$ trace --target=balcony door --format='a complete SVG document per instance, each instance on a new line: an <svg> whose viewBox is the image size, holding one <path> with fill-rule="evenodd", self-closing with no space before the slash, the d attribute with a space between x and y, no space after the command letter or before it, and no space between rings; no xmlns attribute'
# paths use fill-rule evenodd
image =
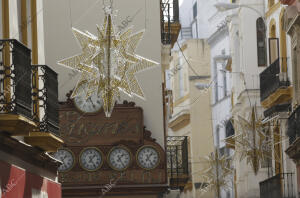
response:
<svg viewBox="0 0 300 198"><path fill-rule="evenodd" d="M269 63L271 64L279 58L279 39L277 38L269 38Z"/></svg>

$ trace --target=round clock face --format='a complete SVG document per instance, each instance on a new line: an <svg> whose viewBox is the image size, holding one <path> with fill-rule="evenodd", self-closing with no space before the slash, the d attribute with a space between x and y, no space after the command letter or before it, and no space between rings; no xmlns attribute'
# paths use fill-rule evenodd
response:
<svg viewBox="0 0 300 198"><path fill-rule="evenodd" d="M145 146L140 148L137 154L137 161L140 167L141 167L145 169L154 169L159 163L159 155L157 151L151 146Z"/></svg>
<svg viewBox="0 0 300 198"><path fill-rule="evenodd" d="M108 158L109 163L111 167L112 168L118 171L120 171L124 170L129 167L131 160L131 155L129 150L123 147L114 147L110 152Z"/></svg>
<svg viewBox="0 0 300 198"><path fill-rule="evenodd" d="M85 94L82 94L75 97L74 100L75 106L81 111L85 113L93 113L97 112L101 109L102 105L102 101L100 97L98 96L96 92L90 96L86 98ZM85 93L86 87L88 85L84 84L79 87L79 92Z"/></svg>
<svg viewBox="0 0 300 198"><path fill-rule="evenodd" d="M63 162L63 163L58 169L58 171L63 172L70 170L74 165L75 159L74 161L74 156L71 151L64 149L59 149L54 155L55 158Z"/></svg>
<svg viewBox="0 0 300 198"><path fill-rule="evenodd" d="M96 148L87 148L83 150L80 155L80 165L86 170L90 171L94 171L100 168L103 162L103 156L100 150Z"/></svg>

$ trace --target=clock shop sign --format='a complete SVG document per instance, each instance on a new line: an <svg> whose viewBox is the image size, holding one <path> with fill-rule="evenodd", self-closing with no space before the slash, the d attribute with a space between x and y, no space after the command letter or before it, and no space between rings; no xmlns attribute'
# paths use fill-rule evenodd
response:
<svg viewBox="0 0 300 198"><path fill-rule="evenodd" d="M59 173L59 182L66 184L83 184L81 183L90 184L98 184L104 186L108 184L112 181L117 181L118 185L131 184L162 184L166 182L166 173L164 169L157 169L148 171L144 170L127 170L124 172L113 172L109 170L105 170L93 172L94 173L84 171L72 172Z"/></svg>
<svg viewBox="0 0 300 198"><path fill-rule="evenodd" d="M132 141L138 143L143 139L143 124L142 117L139 112L131 113L116 114L116 116L111 119L106 119L102 114L98 115L83 115L76 111L60 111L60 129L61 135L65 142L70 146L75 146L84 144L87 145L108 145L113 144L121 140L126 141Z"/></svg>

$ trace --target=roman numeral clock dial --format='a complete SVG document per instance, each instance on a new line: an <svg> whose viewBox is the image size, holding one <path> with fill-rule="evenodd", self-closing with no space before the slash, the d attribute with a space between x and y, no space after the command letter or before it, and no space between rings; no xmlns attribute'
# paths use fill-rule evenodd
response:
<svg viewBox="0 0 300 198"><path fill-rule="evenodd" d="M82 168L88 171L95 171L101 167L103 163L103 156L102 152L98 149L94 147L90 147L83 150L80 155L80 164Z"/></svg>
<svg viewBox="0 0 300 198"><path fill-rule="evenodd" d="M75 164L74 155L70 150L66 149L60 149L54 154L54 158L58 159L59 160L63 163L58 169L58 171L63 172L69 171L74 165Z"/></svg>
<svg viewBox="0 0 300 198"><path fill-rule="evenodd" d="M159 159L159 154L154 147L147 145L140 148L137 153L137 159L138 165L142 168L147 169L147 170L156 168L159 163L160 157Z"/></svg>
<svg viewBox="0 0 300 198"><path fill-rule="evenodd" d="M129 150L126 147L120 146L117 147L113 147L108 156L108 161L111 168L118 171L122 171L128 168L131 162L131 154Z"/></svg>
<svg viewBox="0 0 300 198"><path fill-rule="evenodd" d="M87 98L85 94L81 94L75 97L74 99L74 103L77 109L84 113L95 113L99 111L100 111L101 108L103 103L101 99L97 94L97 92L95 92L90 95ZM87 84L83 84L78 88L81 93L85 92L87 88Z"/></svg>

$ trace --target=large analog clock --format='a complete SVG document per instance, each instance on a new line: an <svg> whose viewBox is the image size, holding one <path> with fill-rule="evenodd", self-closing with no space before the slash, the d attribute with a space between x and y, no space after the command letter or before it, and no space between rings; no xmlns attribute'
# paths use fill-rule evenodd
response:
<svg viewBox="0 0 300 198"><path fill-rule="evenodd" d="M86 113L94 113L98 112L101 108L102 106L102 102L101 98L97 95L97 92L94 92L92 95L86 98L85 94L83 94L79 95L74 98L74 103L75 105L81 112ZM86 91L86 84L82 84L79 88L79 91L84 93L85 89Z"/></svg>
<svg viewBox="0 0 300 198"><path fill-rule="evenodd" d="M142 168L147 169L147 170L156 168L159 163L160 158L159 155L159 154L155 148L149 145L144 145L146 146L141 147L138 151L136 156L138 165Z"/></svg>
<svg viewBox="0 0 300 198"><path fill-rule="evenodd" d="M75 162L74 154L68 149L59 149L54 155L55 158L63 162L63 163L58 169L58 171L63 172L69 171L73 166L74 166Z"/></svg>
<svg viewBox="0 0 300 198"><path fill-rule="evenodd" d="M128 168L131 162L131 154L129 150L125 147L121 146L117 146L117 147L112 148L110 152L109 151L108 160L109 164L111 168L118 171L122 171Z"/></svg>
<svg viewBox="0 0 300 198"><path fill-rule="evenodd" d="M80 154L79 161L82 168L88 171L94 171L98 169L102 166L103 162L103 155L101 151L95 147L89 147L82 150L82 152Z"/></svg>

